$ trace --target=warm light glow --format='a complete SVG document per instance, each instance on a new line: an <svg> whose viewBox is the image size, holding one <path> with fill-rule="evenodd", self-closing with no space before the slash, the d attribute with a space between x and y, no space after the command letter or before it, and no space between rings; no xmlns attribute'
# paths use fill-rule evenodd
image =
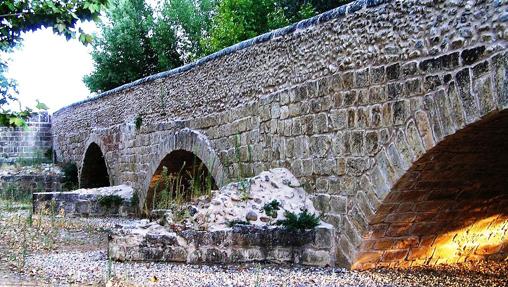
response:
<svg viewBox="0 0 508 287"><path fill-rule="evenodd" d="M434 260L438 261L434 263L453 263L479 259L483 259L486 256L497 253L508 240L508 216L502 215L496 215L478 221L466 227L437 236L434 242L429 248L425 257ZM502 260L507 259L506 254Z"/></svg>
<svg viewBox="0 0 508 287"><path fill-rule="evenodd" d="M415 266L445 264L462 263L468 261L477 261L491 258L499 261L508 260L508 215L495 215L477 221L465 227L437 235L433 238L430 234L419 238L414 245L403 247L393 247L396 246L401 246L400 240L396 239L379 238L373 241L372 246L384 246L380 243L388 243L386 248L381 249L371 248L361 253L351 268L362 270L377 267L397 267L402 268ZM400 242L396 245L394 242Z"/></svg>

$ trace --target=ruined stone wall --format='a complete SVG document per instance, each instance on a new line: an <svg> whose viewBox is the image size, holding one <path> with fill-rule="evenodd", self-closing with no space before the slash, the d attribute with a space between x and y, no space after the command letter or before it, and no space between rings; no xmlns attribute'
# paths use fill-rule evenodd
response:
<svg viewBox="0 0 508 287"><path fill-rule="evenodd" d="M385 198L411 165L447 136L489 114L506 108L508 104L508 84L505 79L507 73L508 5L503 1L412 1L357 1L311 19L239 44L185 67L143 79L58 111L54 116L54 146L59 159L76 161L80 166L87 148L93 141L100 146L104 154L112 184L128 183L139 191L143 201L151 177L160 162L172 149L185 149L196 153L209 168L219 184L235 178L241 172L243 177L274 167L286 167L298 177L327 221L336 227L338 265L349 266L359 258L360 247L372 226L371 222ZM135 127L136 117L142 119L140 130Z"/></svg>
<svg viewBox="0 0 508 287"><path fill-rule="evenodd" d="M44 155L52 146L51 123L51 117L45 112L37 114L35 114L27 120L28 128L16 128L0 127L0 163L12 163L20 159L29 159L39 157L44 157Z"/></svg>

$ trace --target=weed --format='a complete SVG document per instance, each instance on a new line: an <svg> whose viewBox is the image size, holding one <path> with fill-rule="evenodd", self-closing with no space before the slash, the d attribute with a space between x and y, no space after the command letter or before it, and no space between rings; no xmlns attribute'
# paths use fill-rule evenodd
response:
<svg viewBox="0 0 508 287"><path fill-rule="evenodd" d="M209 197L214 186L213 178L203 162L198 162L198 160L195 156L191 165L184 161L177 173L170 173L167 167L163 166L160 174L156 180L153 191L152 206L155 209L171 209L182 204L187 201L191 201L204 195Z"/></svg>
<svg viewBox="0 0 508 287"><path fill-rule="evenodd" d="M44 153L44 157L49 161L53 162L53 156L54 152L52 147L48 148Z"/></svg>
<svg viewBox="0 0 508 287"><path fill-rule="evenodd" d="M183 197L185 192L185 188L182 182L183 178L181 174L185 166L185 161L184 163L179 171L176 175L170 174L168 172L168 168L164 166L161 173L160 178L156 183L154 191L152 206L155 209L170 209L174 204L179 205L183 202ZM160 191L157 195L157 193L161 187Z"/></svg>
<svg viewBox="0 0 508 287"><path fill-rule="evenodd" d="M64 190L73 190L78 188L78 169L76 164L72 162L67 162L63 164L62 168L64 175L62 181L62 186Z"/></svg>
<svg viewBox="0 0 508 287"><path fill-rule="evenodd" d="M108 195L106 196L101 196L98 200L99 205L106 208L117 207L121 205L123 201L123 199L121 196L117 195Z"/></svg>
<svg viewBox="0 0 508 287"><path fill-rule="evenodd" d="M134 192L131 198L130 203L131 207L137 207L139 204L139 197L137 192Z"/></svg>
<svg viewBox="0 0 508 287"><path fill-rule="evenodd" d="M143 119L141 115L137 115L137 117L135 119L135 124L136 130L140 130L141 127L143 122Z"/></svg>
<svg viewBox="0 0 508 287"><path fill-rule="evenodd" d="M253 286L258 287L262 286L261 285L260 274L261 269L261 265L259 264L260 263L256 264L255 272L256 278L255 285Z"/></svg>
<svg viewBox="0 0 508 287"><path fill-rule="evenodd" d="M190 213L188 209L187 208L183 208L179 207L181 208L175 208L177 209L173 214L173 220L178 223L179 223L185 220L185 219L190 217Z"/></svg>
<svg viewBox="0 0 508 287"><path fill-rule="evenodd" d="M113 260L112 262L111 257L108 256L107 266L106 273L106 282L107 282L114 276L113 267Z"/></svg>
<svg viewBox="0 0 508 287"><path fill-rule="evenodd" d="M277 216L277 211L280 210L281 204L279 201L274 199L270 202L265 204L262 208L266 215L272 217L272 218L276 218Z"/></svg>
<svg viewBox="0 0 508 287"><path fill-rule="evenodd" d="M310 213L306 210L298 214L291 212L285 212L285 219L277 221L276 224L284 227L291 231L300 230L313 229L320 224L320 220L319 216Z"/></svg>
<svg viewBox="0 0 508 287"><path fill-rule="evenodd" d="M9 211L13 210L16 206L14 205L23 205L23 209L24 208L31 204L32 198L32 193L28 190L20 188L18 184L14 183L4 183L3 186L0 186L0 199L5 203L4 208Z"/></svg>

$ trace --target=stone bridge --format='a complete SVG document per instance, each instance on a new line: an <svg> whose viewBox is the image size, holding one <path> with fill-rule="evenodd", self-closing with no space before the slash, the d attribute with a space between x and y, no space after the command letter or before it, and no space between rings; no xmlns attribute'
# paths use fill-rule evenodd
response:
<svg viewBox="0 0 508 287"><path fill-rule="evenodd" d="M485 259L505 260L508 253L508 52L508 2L499 0L455 1L433 0L390 1L370 0L355 2L296 24L235 45L186 66L139 80L62 109L54 114L54 147L58 160L77 162L82 186L129 184L139 192L141 206L148 197L151 178L159 172L161 162L182 162L194 154L206 165L218 187L241 176L248 176L273 167L286 167L299 178L326 222L337 228L337 265L361 269L379 266L403 267Z"/></svg>

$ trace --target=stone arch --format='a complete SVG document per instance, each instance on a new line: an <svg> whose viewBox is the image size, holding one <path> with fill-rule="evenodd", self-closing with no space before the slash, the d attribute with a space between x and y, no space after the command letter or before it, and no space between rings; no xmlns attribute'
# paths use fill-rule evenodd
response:
<svg viewBox="0 0 508 287"><path fill-rule="evenodd" d="M83 155L79 171L79 184L80 188L95 188L99 187L110 186L111 182L109 169L103 152L104 148L103 145L101 148L100 141L95 137L91 137L86 146L87 147Z"/></svg>
<svg viewBox="0 0 508 287"><path fill-rule="evenodd" d="M169 162L174 155L186 156L193 155L202 162L213 179L214 185L219 188L225 184L228 178L227 171L223 166L213 148L207 137L201 133L188 128L184 128L175 132L171 132L162 143L158 146L157 156L153 158L149 165L149 169L140 194L140 208L143 208L148 198L148 193L153 177L161 170L161 165L164 161Z"/></svg>
<svg viewBox="0 0 508 287"><path fill-rule="evenodd" d="M503 77L508 72L506 55L498 55L491 59L494 72L472 81L469 67L457 72L445 89L423 96L420 108L401 126L394 127L391 131L391 140L375 155L375 164L368 174L361 179L360 188L354 205L346 218L346 230L339 240L343 247L339 255L355 269L365 269L375 267L401 267L462 262L468 260L491 259L508 259L508 193L502 189L508 184L508 102L507 83ZM483 231L493 238L482 238ZM480 171L491 170L490 174Z"/></svg>

